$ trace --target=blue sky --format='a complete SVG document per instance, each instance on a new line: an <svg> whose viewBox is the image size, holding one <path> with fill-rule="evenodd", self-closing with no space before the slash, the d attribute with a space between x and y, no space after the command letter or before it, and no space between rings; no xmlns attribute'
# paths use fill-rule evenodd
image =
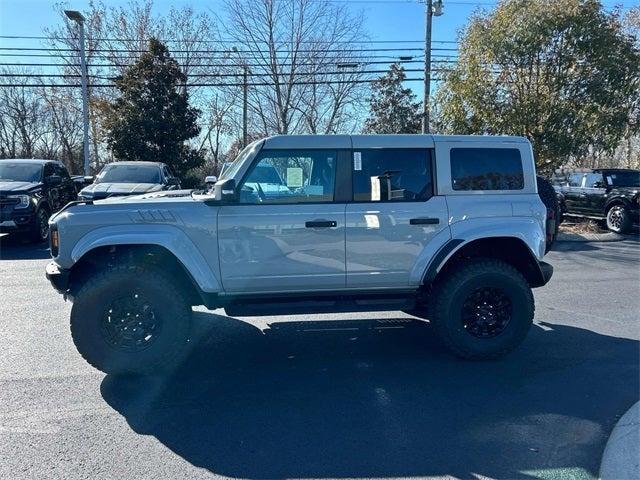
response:
<svg viewBox="0 0 640 480"><path fill-rule="evenodd" d="M424 4L416 0L332 0L336 3L346 4L349 9L363 12L366 20L366 29L369 33L371 40L394 40L421 41L424 35ZM14 35L35 36L42 35L43 29L56 23L58 19L53 9L54 2L50 0L0 0L0 35ZM433 48L449 48L453 45L441 44L437 41L451 41L456 39L458 30L466 23L471 13L478 9L491 9L498 2L494 0L444 0L444 15L434 18L433 37ZM155 12L160 14L167 11L171 6L191 5L196 10L204 10L219 11L223 3L221 0L154 0ZM33 47L38 46L37 40L0 39L0 47ZM640 0L604 0L605 7L620 5L626 9L640 4ZM68 0L70 8L85 10L88 5L88 0ZM104 0L107 5L126 5L129 0ZM414 82L409 84L418 95L422 94L421 83ZM0 63L7 62L11 59L20 61L14 57L0 57ZM406 47L422 47L419 43L402 45ZM434 54L448 54L449 52L435 50ZM414 64L409 68L420 68L420 64ZM418 73L407 76L422 76Z"/></svg>

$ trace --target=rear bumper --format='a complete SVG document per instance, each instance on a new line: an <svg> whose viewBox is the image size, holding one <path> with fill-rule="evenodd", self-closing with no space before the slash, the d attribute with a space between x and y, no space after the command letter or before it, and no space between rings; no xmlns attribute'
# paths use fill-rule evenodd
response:
<svg viewBox="0 0 640 480"><path fill-rule="evenodd" d="M50 262L46 267L46 276L56 291L62 294L66 294L68 290L69 282L70 270L64 269L60 267L54 262Z"/></svg>
<svg viewBox="0 0 640 480"><path fill-rule="evenodd" d="M538 271L536 277L534 281L530 281L530 286L533 288L544 286L548 283L552 276L554 271L553 266L543 261L538 261Z"/></svg>
<svg viewBox="0 0 640 480"><path fill-rule="evenodd" d="M541 261L539 264L544 284L548 283L552 276L554 271L553 267L551 264Z"/></svg>

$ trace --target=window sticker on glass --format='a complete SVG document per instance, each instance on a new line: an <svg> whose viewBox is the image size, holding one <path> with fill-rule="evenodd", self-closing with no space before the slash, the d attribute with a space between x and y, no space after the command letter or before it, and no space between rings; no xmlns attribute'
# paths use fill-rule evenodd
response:
<svg viewBox="0 0 640 480"><path fill-rule="evenodd" d="M303 187L303 169L298 167L288 167L287 170L287 174L286 179L288 187Z"/></svg>
<svg viewBox="0 0 640 480"><path fill-rule="evenodd" d="M361 171L362 169L362 161L361 152L354 152L354 171Z"/></svg>

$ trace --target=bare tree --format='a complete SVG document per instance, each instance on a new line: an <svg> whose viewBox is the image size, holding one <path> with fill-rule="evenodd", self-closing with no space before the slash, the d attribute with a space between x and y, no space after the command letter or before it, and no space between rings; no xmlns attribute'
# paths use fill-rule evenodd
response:
<svg viewBox="0 0 640 480"><path fill-rule="evenodd" d="M37 87L14 86L12 77L2 78L0 85L0 155L4 158L14 158L19 157L34 158L38 152L39 144L48 133L48 124L44 119L43 105L36 93Z"/></svg>
<svg viewBox="0 0 640 480"><path fill-rule="evenodd" d="M336 76L337 69L347 61L354 62L353 43L363 39L362 18L352 14L342 5L337 5L325 0L227 0L228 19L226 36L232 39L237 49L235 53L235 71L240 72L246 65L250 70L250 106L253 130L266 134L276 133L285 134L302 132L321 133L332 133L344 128L350 107L360 97L354 93L362 86L356 82L364 76L356 70Z"/></svg>

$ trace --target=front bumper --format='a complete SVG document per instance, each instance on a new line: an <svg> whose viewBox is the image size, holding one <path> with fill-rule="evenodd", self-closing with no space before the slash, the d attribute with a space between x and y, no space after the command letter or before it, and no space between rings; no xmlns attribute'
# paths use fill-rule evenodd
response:
<svg viewBox="0 0 640 480"><path fill-rule="evenodd" d="M56 291L62 294L66 294L68 292L69 284L70 270L64 269L62 268L54 262L50 262L46 267L46 276Z"/></svg>
<svg viewBox="0 0 640 480"><path fill-rule="evenodd" d="M23 232L31 230L34 226L34 216L32 212L26 211L27 212L13 213L13 212L9 215L3 215L0 218L0 233L4 233Z"/></svg>

